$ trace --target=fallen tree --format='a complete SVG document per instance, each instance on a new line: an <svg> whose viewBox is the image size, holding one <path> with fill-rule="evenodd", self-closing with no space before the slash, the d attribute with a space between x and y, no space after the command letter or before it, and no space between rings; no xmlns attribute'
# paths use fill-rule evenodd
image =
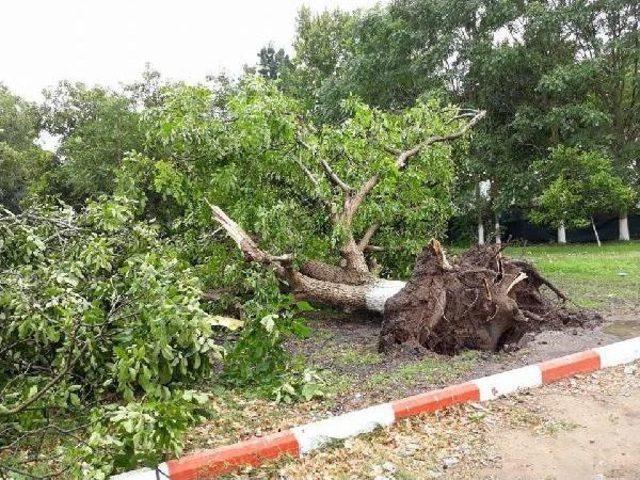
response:
<svg viewBox="0 0 640 480"><path fill-rule="evenodd" d="M215 219L239 247L247 261L257 262L273 268L282 285L298 299L349 311L362 310L381 313L384 317L379 346L384 351L396 345L422 346L441 353L454 353L463 348L495 350L508 343L516 342L528 331L559 327L566 324L583 324L589 317L581 312L571 312L549 300L539 290L545 284L563 301L567 298L528 263L504 259L498 246L477 247L470 250L453 263L448 260L438 241L432 240L417 258L412 276L408 282L382 279L378 275L379 267L372 254L382 249L372 243L381 223L374 221L357 237L355 232L354 218L369 195L383 180L381 172L374 173L357 187L350 186L322 156L312 155L317 152L298 134L298 144L317 163L310 168L300 161L296 162L313 188L310 194L325 206L334 231L338 231L342 240L339 250L341 261L339 266L316 260L307 261L297 266L292 255L274 255L266 251L218 206L210 205ZM431 136L406 150L384 145L386 153L393 156L395 171L387 170L386 174L402 177L412 159L437 143L449 142L461 137L483 118L484 112L463 112L454 119L470 119L457 130L443 135ZM329 196L321 186L321 178L330 185Z"/></svg>
<svg viewBox="0 0 640 480"><path fill-rule="evenodd" d="M378 267L374 258L366 255L381 249L371 243L380 226L379 222L372 222L356 241L354 229L354 218L366 198L383 180L381 172L374 173L356 188L349 185L339 176L326 159L312 155L317 161L317 168L331 187L329 195L321 187L319 176L300 161L296 162L313 188L312 193L325 207L333 229L341 232L342 244L340 248L341 265L337 266L314 260L303 263L299 269L293 267L293 258L289 255L275 256L260 249L250 236L219 207L210 205L215 219L238 245L247 260L273 266L278 276L297 297L311 302L349 310L369 310L383 313L385 301L404 286L404 282L380 279L377 275ZM457 130L444 134L431 136L407 149L399 149L388 145L384 146L385 153L393 157L395 170L401 173L406 170L411 160L435 144L451 142L463 136L485 116L485 111L464 111L452 117L451 121L468 120ZM306 143L300 131L297 136L298 146L308 153L316 153L314 147Z"/></svg>
<svg viewBox="0 0 640 480"><path fill-rule="evenodd" d="M502 256L502 245L474 246L450 264L438 240L432 240L417 258L413 274L407 282L381 279L365 272L359 277L351 270L318 262L309 262L296 269L291 255L274 256L260 249L247 233L216 206L211 206L215 218L239 246L247 261L256 261L274 268L278 277L298 299L349 310L366 310L384 314L379 343L379 350L387 351L397 345L426 348L439 353L453 354L463 349L477 349L495 351L506 345L518 343L527 332L538 332L545 329L560 329L566 326L590 326L601 322L601 317L597 313L584 310L567 308L563 303L568 299L561 291L545 278L528 262L508 259ZM562 303L555 302L540 291L545 285Z"/></svg>

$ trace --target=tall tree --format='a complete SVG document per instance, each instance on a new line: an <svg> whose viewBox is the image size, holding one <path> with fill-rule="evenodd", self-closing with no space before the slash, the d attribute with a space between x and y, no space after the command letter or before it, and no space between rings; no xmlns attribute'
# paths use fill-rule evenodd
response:
<svg viewBox="0 0 640 480"><path fill-rule="evenodd" d="M57 154L60 158L61 166L57 173L59 183L65 186L65 199L76 206L83 203L85 199L112 192L114 186L115 170L121 163L125 153L129 151L142 148L144 139L139 126L139 115L135 110L133 100L121 94L99 87L90 88L83 84L63 81L53 90L45 91L45 100L42 110L44 128L52 135L59 137L60 142Z"/></svg>
<svg viewBox="0 0 640 480"><path fill-rule="evenodd" d="M601 122L602 136L602 143L612 155L616 171L628 184L633 185L636 191L640 191L640 169L638 169L637 160L640 154L640 5L634 0L603 0L596 2L577 0L568 5L566 9L569 13L568 27L579 46L580 64L589 64L592 74L592 102L607 116L608 122ZM620 240L629 240L629 231L627 217L627 206L619 212L620 222Z"/></svg>
<svg viewBox="0 0 640 480"><path fill-rule="evenodd" d="M634 190L615 174L612 160L598 151L581 151L575 148L560 145L554 149L549 157L533 164L532 175L544 188L541 195L536 199L536 205L530 215L534 222L553 226L559 229L559 239L563 237L565 228L591 225L598 245L601 244L594 218L596 214L609 214L628 209L635 199Z"/></svg>
<svg viewBox="0 0 640 480"><path fill-rule="evenodd" d="M0 204L12 210L17 210L28 190L51 161L51 156L45 152L35 143L39 136L40 120L36 106L11 93L8 88L0 83Z"/></svg>
<svg viewBox="0 0 640 480"><path fill-rule="evenodd" d="M291 67L291 61L285 51L281 48L277 50L270 43L268 46L264 47L259 51L258 55L259 61L255 72L266 78L272 80L276 80L282 76L285 71Z"/></svg>

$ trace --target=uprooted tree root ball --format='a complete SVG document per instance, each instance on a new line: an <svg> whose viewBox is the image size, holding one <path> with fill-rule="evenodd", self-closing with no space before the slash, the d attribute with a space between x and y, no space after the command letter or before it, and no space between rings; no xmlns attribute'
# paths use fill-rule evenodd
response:
<svg viewBox="0 0 640 480"><path fill-rule="evenodd" d="M527 332L561 329L568 326L593 327L602 321L602 317L596 312L566 306L566 296L536 270L530 263L503 257L500 246L474 246L450 264L437 240L432 240L417 258L412 276L403 289L386 301L379 347L380 351L387 351L395 346L423 347L439 353L453 354L463 349L499 350L502 346L517 344ZM553 299L540 290L544 285L557 299Z"/></svg>

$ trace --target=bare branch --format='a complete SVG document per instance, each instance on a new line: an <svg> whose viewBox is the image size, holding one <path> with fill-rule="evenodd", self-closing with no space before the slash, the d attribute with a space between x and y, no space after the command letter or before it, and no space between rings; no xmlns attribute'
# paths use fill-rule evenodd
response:
<svg viewBox="0 0 640 480"><path fill-rule="evenodd" d="M296 157L295 160L296 163L310 180L316 189L320 188L319 187L319 183L317 179L309 169L304 165L300 159Z"/></svg>
<svg viewBox="0 0 640 480"><path fill-rule="evenodd" d="M389 146L384 145L382 148L390 154L395 156L399 155L402 151L402 150Z"/></svg>
<svg viewBox="0 0 640 480"><path fill-rule="evenodd" d="M486 111L478 111L469 122L466 123L462 128L455 132L446 135L429 137L424 141L412 148L401 152L397 157L396 164L400 169L405 168L409 159L418 154L424 148L433 144L437 143L450 141L458 138L462 136L482 119L486 115Z"/></svg>
<svg viewBox="0 0 640 480"><path fill-rule="evenodd" d="M310 180L314 187L317 199L325 205L328 209L332 216L335 215L336 206L328 199L324 196L321 190L319 182L315 175L304 165L300 159L296 158L295 161L296 163Z"/></svg>
<svg viewBox="0 0 640 480"><path fill-rule="evenodd" d="M520 272L511 282L507 287L506 290L507 295L513 288L516 285L522 281L528 278L526 273L522 272Z"/></svg>
<svg viewBox="0 0 640 480"><path fill-rule="evenodd" d="M334 172L330 166L324 159L320 159L319 161L325 171L330 182L340 188L343 192L348 193L354 190L347 184Z"/></svg>
<svg viewBox="0 0 640 480"><path fill-rule="evenodd" d="M328 178L331 183L337 186L346 193L350 193L353 189L342 180L338 176L324 159L320 159L319 162L323 168ZM308 144L301 138L300 134L296 134L296 141L302 146L310 152L315 153L313 148ZM300 162L299 164L311 179L313 183L317 185L317 180L308 170Z"/></svg>
<svg viewBox="0 0 640 480"><path fill-rule="evenodd" d="M361 239L358 244L358 248L363 252L368 247L371 240L377 231L380 225L378 223L374 223L366 231Z"/></svg>
<svg viewBox="0 0 640 480"><path fill-rule="evenodd" d="M214 214L214 218L234 241L239 247L247 261L256 261L261 263L275 266L278 274L284 275L290 267L292 260L292 256L288 254L277 256L272 255L260 249L247 233L221 209L217 206L212 205L208 200L205 200Z"/></svg>
<svg viewBox="0 0 640 480"><path fill-rule="evenodd" d="M380 179L379 175L375 174L366 181L357 193L357 194L350 198L345 206L348 211L349 220L350 222L355 212L363 202L365 198L370 192L378 183Z"/></svg>

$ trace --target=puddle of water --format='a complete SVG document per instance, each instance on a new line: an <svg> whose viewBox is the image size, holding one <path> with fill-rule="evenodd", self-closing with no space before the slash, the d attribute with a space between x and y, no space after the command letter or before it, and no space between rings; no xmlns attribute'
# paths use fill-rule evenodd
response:
<svg viewBox="0 0 640 480"><path fill-rule="evenodd" d="M640 335L640 320L621 320L619 321L615 321L602 329L603 332L619 337L621 339L627 339L635 337Z"/></svg>

